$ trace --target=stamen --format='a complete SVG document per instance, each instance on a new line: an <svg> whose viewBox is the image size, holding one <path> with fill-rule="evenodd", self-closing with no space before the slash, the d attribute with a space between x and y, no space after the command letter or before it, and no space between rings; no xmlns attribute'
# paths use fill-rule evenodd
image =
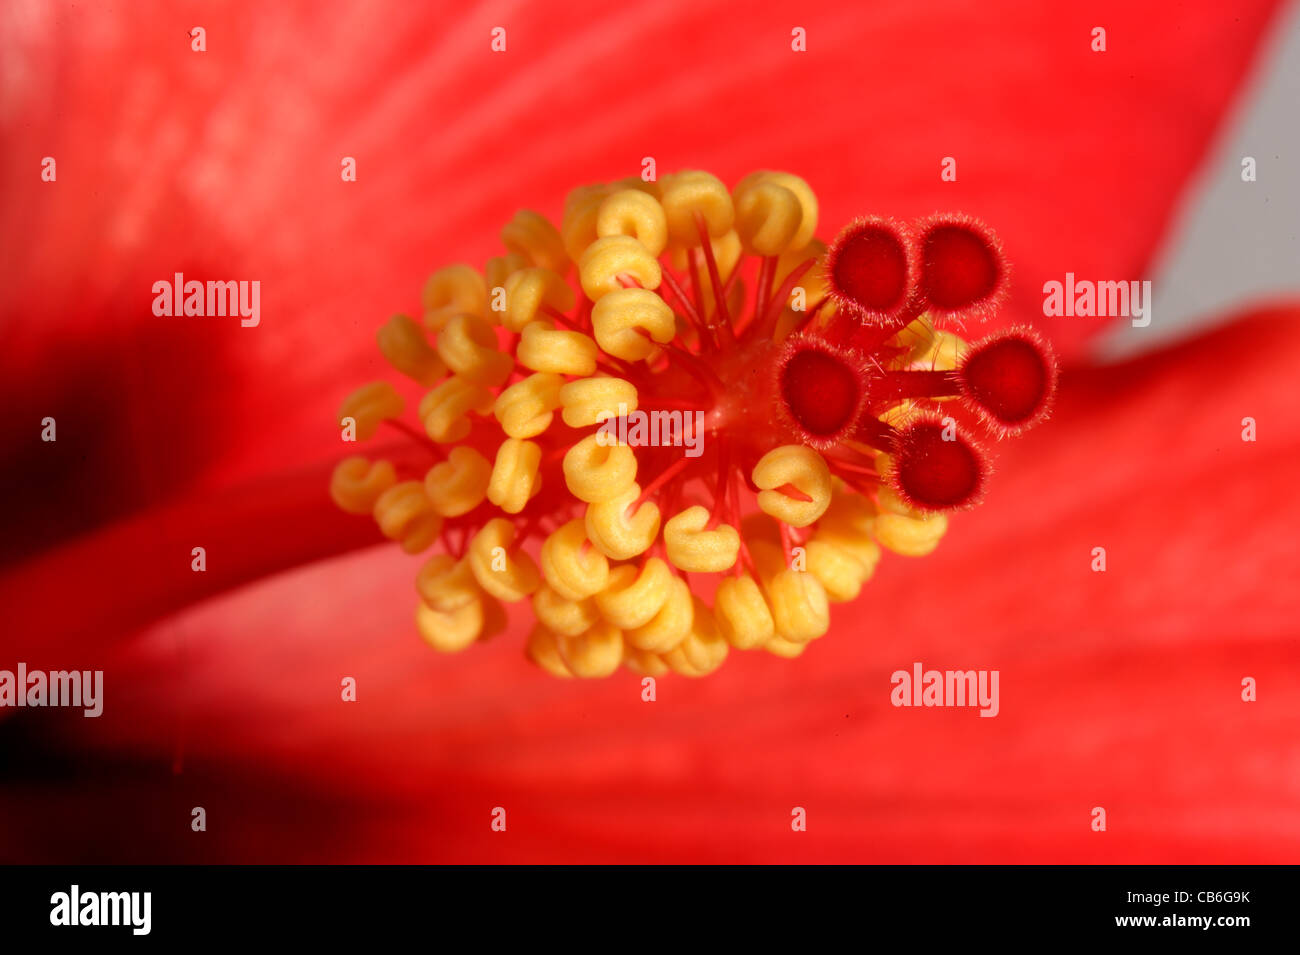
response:
<svg viewBox="0 0 1300 955"><path fill-rule="evenodd" d="M666 268L663 272L663 283L671 292L693 327L699 334L704 324L702 318L676 279Z"/></svg>
<svg viewBox="0 0 1300 955"><path fill-rule="evenodd" d="M729 442L723 438L718 453L718 467L717 480L713 493L713 503L706 529L711 530L717 527L722 521L722 513L726 499L726 484L728 477L731 450Z"/></svg>
<svg viewBox="0 0 1300 955"><path fill-rule="evenodd" d="M809 259L794 268L783 283L777 295L767 304L765 313L760 313L745 336L748 338L771 339L785 303L789 298L795 286L816 263L816 259Z"/></svg>
<svg viewBox="0 0 1300 955"><path fill-rule="evenodd" d="M777 256L766 256L761 259L761 263L757 286L755 314L760 316L765 313L773 279L778 260Z"/></svg>
<svg viewBox="0 0 1300 955"><path fill-rule="evenodd" d="M666 468L642 490L641 494L625 509L628 515L632 514L661 488L683 471L691 462L690 458L683 456Z"/></svg>
<svg viewBox="0 0 1300 955"><path fill-rule="evenodd" d="M706 346L711 350L716 346L709 331L709 325L707 319L707 311L703 297L703 287L700 272L700 268L702 256L701 251L697 248L690 251L689 260L690 273L692 282L692 295L695 309L700 318L697 330L702 347Z"/></svg>
<svg viewBox="0 0 1300 955"><path fill-rule="evenodd" d="M445 459L445 452L425 434L420 432L405 422L398 419L386 419L381 423L392 428L404 435L417 445L433 454L437 459Z"/></svg>
<svg viewBox="0 0 1300 955"><path fill-rule="evenodd" d="M710 330L716 326L730 327L731 321L723 291L719 270L712 248L712 243L703 216L697 212L694 218L701 241L701 249L706 262L710 283L714 292L717 321L709 325Z"/></svg>

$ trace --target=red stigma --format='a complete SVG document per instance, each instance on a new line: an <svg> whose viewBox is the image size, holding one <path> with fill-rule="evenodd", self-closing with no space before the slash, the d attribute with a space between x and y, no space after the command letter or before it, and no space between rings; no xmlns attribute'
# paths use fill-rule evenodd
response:
<svg viewBox="0 0 1300 955"><path fill-rule="evenodd" d="M976 219L959 214L932 216L919 227L921 271L920 290L933 317L984 319L999 303L1005 288L1006 266L1000 243L995 234Z"/></svg>
<svg viewBox="0 0 1300 955"><path fill-rule="evenodd" d="M973 505L981 494L988 469L983 452L948 419L941 419L936 415L925 415L900 430L895 438L894 455L895 487L909 505L923 512L964 508Z"/></svg>
<svg viewBox="0 0 1300 955"><path fill-rule="evenodd" d="M838 304L865 322L888 322L904 313L913 302L917 270L915 241L905 225L884 217L863 217L851 223L841 231L827 253L827 273L832 296Z"/></svg>
<svg viewBox="0 0 1300 955"><path fill-rule="evenodd" d="M972 346L959 369L961 392L982 414L988 426L1000 436L1018 434L1038 423L1046 416L1057 377L1056 363L1049 347L1037 334L1027 329L1010 329L993 335Z"/></svg>
<svg viewBox="0 0 1300 955"><path fill-rule="evenodd" d="M866 391L862 358L853 351L809 335L796 335L786 341L782 357L778 362L778 388L783 410L806 444L821 449L832 446L852 431L861 414Z"/></svg>

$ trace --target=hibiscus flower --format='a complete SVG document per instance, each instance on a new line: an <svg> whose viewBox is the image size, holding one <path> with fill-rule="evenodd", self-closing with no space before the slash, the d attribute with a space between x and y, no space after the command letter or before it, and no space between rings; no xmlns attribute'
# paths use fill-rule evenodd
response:
<svg viewBox="0 0 1300 955"><path fill-rule="evenodd" d="M1102 5L1081 13L1030 3L877 7L761 3L741 16L720 4L478 9L318 4L225 11L7 7L0 123L5 137L3 470L9 509L0 597L7 614L0 667L104 669L104 712L0 709L5 861L1282 861L1296 858L1300 751L1285 729L1295 719L1294 602L1279 583L1296 574L1296 430L1281 414L1300 341L1289 305L1243 311L1199 339L1114 366L1091 364L1098 319L1043 317L1041 288L1066 273L1120 279L1142 276L1183 189L1247 73L1276 5L1253 2L1194 17L1174 5ZM986 327L1034 324L1064 365L1051 422L1002 448L988 494L925 560L891 559L798 660L739 653L706 681L664 677L651 704L632 673L597 682L550 680L520 653L530 614L513 610L504 633L460 656L435 655L411 633L413 559L377 542L373 527L336 512L326 491L340 448L332 421L342 394L381 372L373 329L412 302L433 267L498 255L497 230L522 205L556 216L570 187L636 174L645 156L665 168L710 168L732 183L755 168L791 169L817 189L826 238L862 212L909 218L958 207L995 225L1013 269L1006 303ZM890 705L891 674L920 662L939 669L998 669L1003 691L999 715ZM260 281L261 321L154 315L153 284L178 272L197 279ZM1259 441L1240 440L1245 417L1259 420Z"/></svg>

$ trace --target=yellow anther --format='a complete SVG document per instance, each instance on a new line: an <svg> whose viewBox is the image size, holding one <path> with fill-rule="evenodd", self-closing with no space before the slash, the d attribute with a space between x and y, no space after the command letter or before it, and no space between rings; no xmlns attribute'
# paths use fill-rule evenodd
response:
<svg viewBox="0 0 1300 955"><path fill-rule="evenodd" d="M703 506L695 505L680 512L664 524L663 533L668 560L678 569L690 573L712 573L727 570L734 565L739 552L740 538L736 528L722 523L712 530L705 529L710 517L709 511Z"/></svg>
<svg viewBox="0 0 1300 955"><path fill-rule="evenodd" d="M541 447L532 441L508 438L499 446L487 490L487 499L510 515L518 513L541 488L539 469L541 457Z"/></svg>
<svg viewBox="0 0 1300 955"><path fill-rule="evenodd" d="M645 501L629 515L628 510L641 494L641 487L636 482L611 500L588 504L585 519L589 539L608 557L617 560L626 560L643 553L655 542L660 526L660 511L652 501Z"/></svg>
<svg viewBox="0 0 1300 955"><path fill-rule="evenodd" d="M775 628L770 608L758 585L749 574L736 577L726 577L719 583L714 600L715 617L720 631L726 640L737 649L746 650L762 647L774 636Z"/></svg>
<svg viewBox="0 0 1300 955"><path fill-rule="evenodd" d="M454 375L423 396L418 409L418 414L429 437L438 443L449 443L461 440L469 434L471 426L467 416L471 410L483 416L491 412L494 401L492 393L484 386Z"/></svg>
<svg viewBox="0 0 1300 955"><path fill-rule="evenodd" d="M714 671L724 662L729 650L729 644L720 632L712 612L697 596L694 600L694 615L691 631L681 643L662 657L667 665L679 674L690 677L702 677Z"/></svg>
<svg viewBox="0 0 1300 955"><path fill-rule="evenodd" d="M438 332L452 315L463 313L481 316L486 315L487 301L487 290L483 277L471 265L457 264L440 269L431 276L424 287L422 298L425 325L431 332Z"/></svg>
<svg viewBox="0 0 1300 955"><path fill-rule="evenodd" d="M417 553L429 547L442 529L443 517L437 515L421 481L407 481L396 484L381 494L375 503L373 513L382 533L391 540L398 541L406 553Z"/></svg>
<svg viewBox="0 0 1300 955"><path fill-rule="evenodd" d="M872 539L878 512L871 500L859 494L849 491L839 491L833 497L831 505L817 525L817 537L830 541L854 554L860 561L873 567L879 555Z"/></svg>
<svg viewBox="0 0 1300 955"><path fill-rule="evenodd" d="M656 258L635 238L628 236L610 236L595 240L583 253L579 261L580 278L585 294L593 301L598 301L601 297L624 287L619 276L631 277L644 289L657 289L662 279L662 270Z"/></svg>
<svg viewBox="0 0 1300 955"><path fill-rule="evenodd" d="M594 185L573 190L566 199L560 232L567 253L574 262L579 261L586 248L598 238L596 226L600 208L609 190L604 185Z"/></svg>
<svg viewBox="0 0 1300 955"><path fill-rule="evenodd" d="M929 347L917 361L929 370L952 371L956 369L968 347L967 343L956 335L946 331L936 331L933 335Z"/></svg>
<svg viewBox="0 0 1300 955"><path fill-rule="evenodd" d="M801 643L786 640L778 636L773 636L762 648L773 654L786 659L792 659L801 655L807 647L807 643Z"/></svg>
<svg viewBox="0 0 1300 955"><path fill-rule="evenodd" d="M515 353L519 363L533 371L582 377L590 376L596 370L596 361L599 351L595 342L585 334L576 331L556 330L550 322L536 321L524 328Z"/></svg>
<svg viewBox="0 0 1300 955"><path fill-rule="evenodd" d="M377 381L361 386L344 399L339 411L338 418L341 426L346 426L348 417L355 421L355 437L359 440L367 440L374 435L382 421L399 418L405 407L405 401L388 382Z"/></svg>
<svg viewBox="0 0 1300 955"><path fill-rule="evenodd" d="M881 511L874 520L873 533L880 545L900 555L918 557L927 555L935 549L947 530L947 517L944 513L925 514L907 507L890 487L882 486L878 494Z"/></svg>
<svg viewBox="0 0 1300 955"><path fill-rule="evenodd" d="M627 630L625 636L627 642L638 649L658 653L664 653L676 647L691 631L694 614L693 596L689 586L682 578L673 577L668 586L668 593L662 605L651 619L643 625Z"/></svg>
<svg viewBox="0 0 1300 955"><path fill-rule="evenodd" d="M657 200L662 197L662 189L657 181L647 181L638 176L628 176L610 183L606 187L607 193L632 189L644 192Z"/></svg>
<svg viewBox="0 0 1300 955"><path fill-rule="evenodd" d="M545 626L557 634L575 636L587 630L600 619L599 612L593 599L589 598L577 601L565 599L558 594L544 581L533 595L532 603L535 615Z"/></svg>
<svg viewBox="0 0 1300 955"><path fill-rule="evenodd" d="M896 405L890 406L877 415L878 420L894 427L901 427L916 416L916 402L908 398Z"/></svg>
<svg viewBox="0 0 1300 955"><path fill-rule="evenodd" d="M922 314L899 330L888 343L907 350L896 359L905 365L918 362L928 354L934 343L936 331L928 315Z"/></svg>
<svg viewBox="0 0 1300 955"><path fill-rule="evenodd" d="M827 595L820 582L810 573L786 568L777 572L767 584L767 594L777 635L791 642L805 642L825 634L829 627L829 609Z"/></svg>
<svg viewBox="0 0 1300 955"><path fill-rule="evenodd" d="M748 550L760 583L765 587L777 573L788 566L783 547L775 541L765 536L758 536L747 530L745 537ZM770 521L760 515L752 515L765 525L770 528Z"/></svg>
<svg viewBox="0 0 1300 955"><path fill-rule="evenodd" d="M531 631L526 644L526 655L532 662L551 675L560 678L569 678L573 676L561 657L557 645L558 636L546 628L542 623L537 623Z"/></svg>
<svg viewBox="0 0 1300 955"><path fill-rule="evenodd" d="M888 343L907 350L896 359L899 364L927 370L951 371L956 369L968 348L967 342L951 332L936 330L928 315L921 315L903 328ZM952 396L946 396L934 400L951 400Z"/></svg>
<svg viewBox="0 0 1300 955"><path fill-rule="evenodd" d="M845 489L841 486L833 494L831 502L825 513L818 523L819 530L833 528L837 530L848 530L861 535L870 535L878 511L870 499L858 493Z"/></svg>
<svg viewBox="0 0 1300 955"><path fill-rule="evenodd" d="M568 522L552 533L543 544L540 553L540 567L546 582L557 595L571 601L579 601L590 597L607 586L610 572L607 558L588 542L584 522L578 518Z"/></svg>
<svg viewBox="0 0 1300 955"><path fill-rule="evenodd" d="M625 634L624 664L628 669L643 676L660 677L671 672L667 665L658 654L636 648L629 643Z"/></svg>
<svg viewBox="0 0 1300 955"><path fill-rule="evenodd" d="M509 253L503 256L489 258L484 269L489 297L488 306L488 318L494 319L501 314L499 310L501 306L495 301L496 289L506 289L508 280L516 273L529 267L528 259L516 253Z"/></svg>
<svg viewBox="0 0 1300 955"><path fill-rule="evenodd" d="M610 186L604 183L590 183L577 186L570 190L565 196L563 208L566 214L573 209L594 199L603 199L611 191Z"/></svg>
<svg viewBox="0 0 1300 955"><path fill-rule="evenodd" d="M735 206L735 228L746 251L750 254L762 256L779 256L793 247L799 234L802 218L802 206L797 196L788 188L770 180L753 180L749 177L736 187L733 197Z"/></svg>
<svg viewBox="0 0 1300 955"><path fill-rule="evenodd" d="M812 449L801 445L786 445L771 450L761 458L752 473L752 480L760 490L757 499L758 506L765 513L794 527L805 527L817 520L826 510L833 494L829 470L822 456ZM781 491L787 485L791 485L810 500L800 500Z"/></svg>
<svg viewBox="0 0 1300 955"><path fill-rule="evenodd" d="M675 314L657 293L643 288L623 288L610 292L595 303L591 316L595 338L601 349L614 356L629 361L636 361L646 358L655 350L651 341L667 345L677 334Z"/></svg>
<svg viewBox="0 0 1300 955"><path fill-rule="evenodd" d="M496 332L485 319L467 313L450 317L436 339L438 354L450 369L464 379L490 388L499 386L508 378L514 366L513 358L499 350Z"/></svg>
<svg viewBox="0 0 1300 955"><path fill-rule="evenodd" d="M381 495L396 483L396 475L394 467L390 462L381 460L372 463L362 456L352 456L339 462L332 473L330 485L330 497L340 509L350 514L361 515L372 513L375 503Z"/></svg>
<svg viewBox="0 0 1300 955"><path fill-rule="evenodd" d="M401 314L394 316L377 331L377 339L380 350L385 358L396 370L426 387L431 387L446 374L446 366L433 348L429 345L424 329L409 317Z"/></svg>
<svg viewBox="0 0 1300 955"><path fill-rule="evenodd" d="M611 440L599 431L575 443L563 456L563 469L567 487L574 496L588 503L608 502L621 495L634 484L637 472L637 462L634 452L626 446L602 442Z"/></svg>
<svg viewBox="0 0 1300 955"><path fill-rule="evenodd" d="M476 597L460 607L450 612L439 611L423 603L416 605L416 626L423 639L437 651L447 653L461 652L476 641L484 630L484 606L480 598Z"/></svg>
<svg viewBox="0 0 1300 955"><path fill-rule="evenodd" d="M661 203L666 219L670 239L674 244L690 248L702 245L695 218L702 216L708 236L719 237L731 230L734 222L734 207L726 186L716 177L704 171L684 171L661 178Z"/></svg>
<svg viewBox="0 0 1300 955"><path fill-rule="evenodd" d="M585 633L575 637L559 636L556 641L559 655L570 672L579 678L590 679L604 678L613 674L622 662L624 642L622 633L616 628L602 621L597 623Z"/></svg>
<svg viewBox="0 0 1300 955"><path fill-rule="evenodd" d="M813 260L816 264L805 270L792 290L790 300L786 305L793 305L797 298L801 298L803 310L792 313L800 319L805 318L808 311L822 303L821 314L823 324L835 311L833 303L824 303L829 291L829 286L823 263L826 252L825 244L815 239L802 248L795 247L779 258L773 284L779 288L793 270L809 260Z"/></svg>
<svg viewBox="0 0 1300 955"><path fill-rule="evenodd" d="M785 172L765 170L749 174L738 183L733 194L737 196L760 184L772 184L788 190L795 196L800 208L799 226L787 248L792 249L802 249L813 241L818 224L819 212L818 201L814 192L803 178ZM739 199L737 199L737 215L739 219Z"/></svg>
<svg viewBox="0 0 1300 955"><path fill-rule="evenodd" d="M531 210L520 210L501 232L501 240L509 251L525 257L532 265L561 274L566 270L569 261L559 233L548 219Z"/></svg>
<svg viewBox="0 0 1300 955"><path fill-rule="evenodd" d="M530 438L542 433L549 427L555 410L561 406L560 392L565 380L560 375L545 373L536 373L508 387L498 395L493 410L505 433L511 438Z"/></svg>
<svg viewBox="0 0 1300 955"><path fill-rule="evenodd" d="M541 581L537 566L530 556L520 549L512 550L515 534L514 524L505 518L496 518L489 521L472 539L468 551L467 559L474 576L483 590L500 600L515 603L536 591Z"/></svg>
<svg viewBox="0 0 1300 955"><path fill-rule="evenodd" d="M570 381L561 388L560 395L563 422L570 427L579 428L597 424L605 419L634 411L637 407L637 392L635 386L623 379L608 377L594 377Z"/></svg>
<svg viewBox="0 0 1300 955"><path fill-rule="evenodd" d="M863 584L874 568L868 569L855 553L836 544L833 538L827 540L819 535L806 543L806 570L821 583L830 602L846 602L856 598Z"/></svg>
<svg viewBox="0 0 1300 955"><path fill-rule="evenodd" d="M481 454L469 446L458 446L450 450L447 460L432 467L425 475L425 488L437 512L446 517L460 516L474 509L485 499L493 465Z"/></svg>
<svg viewBox="0 0 1300 955"><path fill-rule="evenodd" d="M605 620L624 631L648 625L669 598L674 575L666 563L657 557L650 557L639 570L635 565L625 564L614 567L610 572L607 587L595 596L596 605Z"/></svg>
<svg viewBox="0 0 1300 955"><path fill-rule="evenodd" d="M880 547L872 537L849 529L836 526L824 526L820 523L814 540L821 541L849 554L862 565L864 573L863 582L871 577L880 557Z"/></svg>
<svg viewBox="0 0 1300 955"><path fill-rule="evenodd" d="M614 192L603 200L599 208L595 224L597 235L601 237L626 235L635 237L653 256L658 257L667 245L667 224L663 209L656 198L639 189L625 189Z"/></svg>
<svg viewBox="0 0 1300 955"><path fill-rule="evenodd" d="M466 560L458 561L448 554L437 554L423 565L416 577L416 588L422 599L433 609L443 613L450 613L477 599L482 593Z"/></svg>
<svg viewBox="0 0 1300 955"><path fill-rule="evenodd" d="M527 325L543 316L543 307L548 306L563 313L572 309L576 301L572 287L553 271L540 268L528 268L511 275L504 286L506 308L501 323L512 332L521 332Z"/></svg>

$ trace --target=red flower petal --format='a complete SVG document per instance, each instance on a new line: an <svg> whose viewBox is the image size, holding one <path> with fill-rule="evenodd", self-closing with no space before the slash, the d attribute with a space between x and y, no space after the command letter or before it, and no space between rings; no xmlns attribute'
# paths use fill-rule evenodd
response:
<svg viewBox="0 0 1300 955"><path fill-rule="evenodd" d="M1300 828L1294 819L1300 682L1290 660L1295 607L1283 583L1300 571L1289 528L1300 522L1300 429L1283 408L1300 350L1300 310L1256 316L1191 344L1120 366L1065 377L1053 423L1005 449L1008 465L981 508L954 519L953 534L922 564L887 558L856 606L796 662L740 653L708 681L660 680L658 703L642 703L635 677L586 684L548 680L523 661L516 632L454 659L432 654L410 635L411 561L392 549L340 559L251 587L159 628L112 669L111 703L99 721L70 720L58 753L93 746L123 768L118 789L76 799L35 779L6 784L0 807L66 833L62 858L445 860L696 861L1284 862L1300 854ZM896 709L889 704L890 673L912 665L1000 670L1001 713L987 720L968 709ZM139 844L135 825L195 803L221 815L223 839L199 843L176 836ZM174 792L128 767L167 764L183 754ZM1261 421L1260 442L1240 441L1238 418L1253 412ZM509 839L496 839L489 828L492 806L507 808ZM808 833L790 833L791 807L808 809ZM339 702L341 677L357 679L358 703ZM1240 701L1242 677L1258 680L1260 702ZM1090 832L1092 807L1107 808L1109 831ZM1108 572L1090 571L1094 546L1108 548ZM48 857L47 844L31 842L17 850L22 858Z"/></svg>

